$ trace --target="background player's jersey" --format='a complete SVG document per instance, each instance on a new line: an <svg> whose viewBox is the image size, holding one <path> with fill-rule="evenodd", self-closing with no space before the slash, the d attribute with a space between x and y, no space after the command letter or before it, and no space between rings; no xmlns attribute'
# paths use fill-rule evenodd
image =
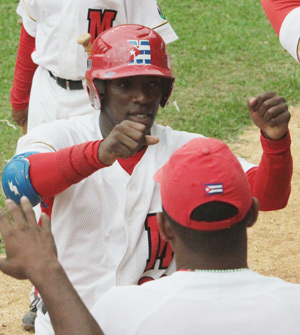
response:
<svg viewBox="0 0 300 335"><path fill-rule="evenodd" d="M121 287L114 287L103 296L92 310L92 313L106 335L111 335L123 334L132 335L140 334L145 335L155 334L174 335L192 334L219 335L235 335L239 334L248 335L294 335L299 334L300 324L299 318L300 308L300 285L288 283L278 278L262 276L248 269L234 272L197 272L179 271L170 276L141 286Z"/></svg>
<svg viewBox="0 0 300 335"><path fill-rule="evenodd" d="M300 0L261 0L262 6L268 18L279 38L281 44L293 57L296 61L300 62L300 47L299 43L300 35Z"/></svg>
<svg viewBox="0 0 300 335"><path fill-rule="evenodd" d="M116 25L129 23L134 24L141 24L152 28L159 26L156 30L164 39L166 43L176 40L177 36L170 25L163 17L156 1L149 0L51 0L21 0L17 9L17 13L22 17L24 26L26 30L31 36L35 37L36 49L32 56L34 62L50 71L56 76L63 78L76 80L85 78L86 64L87 56L82 46L77 43L78 36L84 33L89 32L92 36L92 41L104 30Z"/></svg>
<svg viewBox="0 0 300 335"><path fill-rule="evenodd" d="M298 8L291 11L286 17L283 22L281 26L279 37L281 45L289 52L296 61L300 62L300 3Z"/></svg>

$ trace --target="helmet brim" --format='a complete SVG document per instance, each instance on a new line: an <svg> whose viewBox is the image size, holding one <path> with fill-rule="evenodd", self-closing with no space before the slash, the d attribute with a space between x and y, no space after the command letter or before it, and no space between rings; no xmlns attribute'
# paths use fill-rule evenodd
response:
<svg viewBox="0 0 300 335"><path fill-rule="evenodd" d="M163 69L153 65L133 65L135 66L127 65L129 66L124 66L112 68L107 71L107 69L103 71L102 69L96 69L91 71L90 76L95 79L109 80L127 77L138 76L153 76L174 79L172 72L167 69Z"/></svg>

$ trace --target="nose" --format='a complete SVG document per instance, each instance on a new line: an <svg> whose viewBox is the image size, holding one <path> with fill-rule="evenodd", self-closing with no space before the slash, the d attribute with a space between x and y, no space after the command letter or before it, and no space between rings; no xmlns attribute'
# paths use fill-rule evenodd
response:
<svg viewBox="0 0 300 335"><path fill-rule="evenodd" d="M145 87L141 86L136 88L135 88L133 92L132 98L134 103L146 104L150 102L150 98Z"/></svg>

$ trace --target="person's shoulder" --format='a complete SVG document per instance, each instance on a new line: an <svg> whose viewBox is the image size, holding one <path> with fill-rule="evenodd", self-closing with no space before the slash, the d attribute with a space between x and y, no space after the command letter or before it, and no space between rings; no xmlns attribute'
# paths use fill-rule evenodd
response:
<svg viewBox="0 0 300 335"><path fill-rule="evenodd" d="M266 276L261 274L254 271L249 270L248 272L249 272L248 276L251 276L252 280L256 282L259 286L263 288L262 290L267 293L271 294L275 294L284 292L288 293L289 292L293 294L295 293L299 302L299 308L300 306L300 284L294 283L289 282L281 278L272 276Z"/></svg>
<svg viewBox="0 0 300 335"><path fill-rule="evenodd" d="M95 111L95 112L86 115L78 116L73 117L65 121L68 121L69 125L73 125L80 128L87 128L93 130L91 129L99 128L99 111Z"/></svg>
<svg viewBox="0 0 300 335"><path fill-rule="evenodd" d="M151 130L151 134L160 138L160 145L173 146L171 147L178 148L180 147L189 141L195 138L201 137L205 137L203 135L195 133L184 131L179 130L175 130L169 126L163 126L155 123L152 128Z"/></svg>
<svg viewBox="0 0 300 335"><path fill-rule="evenodd" d="M70 119L55 120L55 121L39 125L31 130L25 135L19 139L18 144L19 149L32 143L42 142L50 144L56 149L86 142L100 139L100 133L97 115L92 114L90 115L74 117Z"/></svg>

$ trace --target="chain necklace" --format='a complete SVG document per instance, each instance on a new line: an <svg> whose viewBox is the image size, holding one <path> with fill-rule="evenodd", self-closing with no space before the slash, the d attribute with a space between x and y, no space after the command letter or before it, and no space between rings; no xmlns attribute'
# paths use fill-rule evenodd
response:
<svg viewBox="0 0 300 335"><path fill-rule="evenodd" d="M205 269L193 269L195 270L187 269L180 269L176 271L179 271L198 272L204 272L221 273L238 272L246 270L249 270L249 268L238 268L236 269Z"/></svg>

